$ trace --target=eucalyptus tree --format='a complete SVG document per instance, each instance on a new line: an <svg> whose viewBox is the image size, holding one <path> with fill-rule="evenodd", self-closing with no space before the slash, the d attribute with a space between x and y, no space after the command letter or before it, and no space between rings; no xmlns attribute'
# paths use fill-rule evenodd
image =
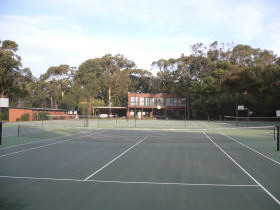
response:
<svg viewBox="0 0 280 210"><path fill-rule="evenodd" d="M171 58L167 60L165 59L161 59L152 63L152 66L160 70L157 72L157 76L159 84L160 90L163 93L171 93L173 89L174 85L174 80L175 82L176 78L174 78L174 75L177 70L178 66L177 59Z"/></svg>
<svg viewBox="0 0 280 210"><path fill-rule="evenodd" d="M111 105L125 105L127 98L127 93L131 84L131 81L129 76L131 72L136 66L134 62L130 60L119 54L114 56L110 54L107 54L100 58L90 59L81 64L78 69L75 73L74 80L75 85L74 85L76 92L80 92L80 99L90 101L94 99L102 99L106 104Z"/></svg>
<svg viewBox="0 0 280 210"><path fill-rule="evenodd" d="M106 95L104 95L106 88L104 84L105 81L104 72L102 65L102 60L99 58L93 58L95 59L91 59L87 60L80 65L74 75L74 88L73 90L76 97L78 101L88 101L97 97L101 97L102 99L106 98Z"/></svg>
<svg viewBox="0 0 280 210"><path fill-rule="evenodd" d="M73 78L74 68L67 65L62 65L58 66L53 66L49 68L48 69L46 73L40 76L40 80L44 86L47 91L47 93L46 97L50 99L50 107L53 108L59 108L59 107L61 103L64 99L67 92L69 92L73 85Z"/></svg>
<svg viewBox="0 0 280 210"><path fill-rule="evenodd" d="M12 106L21 105L25 98L25 105L31 105L30 98L28 98L30 93L31 84L34 82L34 78L30 69L28 68L22 68L21 57L16 54L18 50L18 44L13 41L7 40L1 41L0 39L0 97L10 97L10 105Z"/></svg>
<svg viewBox="0 0 280 210"><path fill-rule="evenodd" d="M19 75L21 65L21 58L15 53L18 49L18 45L16 42L8 40L2 41L0 39L0 97L10 97L12 93L13 94L15 95L19 90L19 84L17 80L17 79Z"/></svg>
<svg viewBox="0 0 280 210"><path fill-rule="evenodd" d="M129 77L131 81L131 83L129 88L129 92L136 92L149 93L154 92L154 88L156 88L154 85L154 78L152 75L152 73L146 70L138 69L134 69L129 72ZM158 90L157 92L159 92Z"/></svg>
<svg viewBox="0 0 280 210"><path fill-rule="evenodd" d="M110 54L107 54L101 58L101 61L104 72L105 80L105 85L107 86L108 90L108 105L111 106L113 101L116 103L124 102L123 99L128 97L127 96L127 92L130 84L130 79L129 81L128 75L131 69L135 69L136 65L133 61L129 60L122 55L118 54L114 56ZM121 91L119 90L126 90L125 92Z"/></svg>

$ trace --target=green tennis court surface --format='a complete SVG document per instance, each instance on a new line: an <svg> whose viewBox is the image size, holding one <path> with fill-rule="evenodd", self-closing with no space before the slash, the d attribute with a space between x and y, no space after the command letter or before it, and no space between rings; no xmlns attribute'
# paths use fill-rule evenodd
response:
<svg viewBox="0 0 280 210"><path fill-rule="evenodd" d="M267 125L256 128L235 128L228 123L221 124L196 121L188 123L189 129L175 129L171 126L171 130L161 129L99 129L90 127L86 128L26 127L18 137L18 127L10 125L3 128L3 144L0 148L0 209L58 209L62 210L79 209L152 209L255 209L280 209L280 152L276 152L276 145L273 128ZM144 121L139 121L144 126Z"/></svg>

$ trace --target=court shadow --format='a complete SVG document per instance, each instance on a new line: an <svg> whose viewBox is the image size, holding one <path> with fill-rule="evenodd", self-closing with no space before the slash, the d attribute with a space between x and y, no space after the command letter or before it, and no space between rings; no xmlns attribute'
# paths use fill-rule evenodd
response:
<svg viewBox="0 0 280 210"><path fill-rule="evenodd" d="M3 210L22 210L26 208L27 206L27 204L22 203L24 202L14 200L14 199L12 200L8 198L2 197L0 197L0 209Z"/></svg>

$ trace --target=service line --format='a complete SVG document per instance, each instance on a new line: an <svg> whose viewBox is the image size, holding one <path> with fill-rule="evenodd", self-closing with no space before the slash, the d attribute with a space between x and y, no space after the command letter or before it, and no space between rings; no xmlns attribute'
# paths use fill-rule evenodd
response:
<svg viewBox="0 0 280 210"><path fill-rule="evenodd" d="M169 185L188 186L197 186L216 187L259 187L259 185L255 185L251 184L252 185L236 184L225 184L205 183L187 183L181 182L158 182L138 181L131 181L111 180L104 180L92 179L88 180L80 179L60 178L56 178L36 177L30 177L10 176L0 176L0 178L5 179L3 178L12 179L17 179L36 180L40 180L59 181L80 182L103 183L107 183L126 184L138 184L157 185Z"/></svg>

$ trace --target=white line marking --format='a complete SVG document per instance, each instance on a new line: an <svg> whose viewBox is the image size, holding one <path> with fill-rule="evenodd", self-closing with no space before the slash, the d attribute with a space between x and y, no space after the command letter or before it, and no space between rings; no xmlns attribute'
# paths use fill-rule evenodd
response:
<svg viewBox="0 0 280 210"><path fill-rule="evenodd" d="M220 132L220 134L221 134L236 142L245 147L258 154L266 158L279 165L280 165L280 162L277 161L265 155L250 147L242 143L230 136L224 133Z"/></svg>
<svg viewBox="0 0 280 210"><path fill-rule="evenodd" d="M65 181L82 182L86 182L105 183L111 183L130 184L141 184L160 185L170 185L189 186L200 186L219 187L259 187L259 185L243 185L235 184L237 185L231 184L209 184L205 183L205 184L190 183L170 182L153 182L133 181L129 181L109 180L100 180L94 179L88 180L80 179L76 179L56 178L51 178L31 177L26 177L8 176L0 176L0 178L19 179L39 180L43 180L60 181Z"/></svg>
<svg viewBox="0 0 280 210"><path fill-rule="evenodd" d="M211 130L229 130L244 129L248 129L253 128L251 129L258 128L270 128L274 126L259 126L241 127L209 127L209 126L206 128L195 128L195 125L194 128L158 128L121 128L121 130L128 130L133 131L131 130L152 131L183 131L181 132L195 131L199 132ZM120 128L95 128L93 129L100 130L120 130Z"/></svg>
<svg viewBox="0 0 280 210"><path fill-rule="evenodd" d="M2 157L9 156L11 155L20 153L33 150L45 147L52 145L53 145L61 143L68 141L73 140L73 138L70 138L65 140L52 143L40 146L27 149L18 151L16 152L14 152L6 154L0 156L0 158ZM81 138L93 135L95 134L90 134L88 135L78 137Z"/></svg>
<svg viewBox="0 0 280 210"><path fill-rule="evenodd" d="M84 134L86 132L82 132L80 133L72 134L68 135L55 137L53 138L40 140L38 141L34 141L26 143L15 145L7 147L1 148L0 149L1 150L3 150L16 147L22 146L35 143L40 142L51 140L57 139L58 138L62 138L74 135L80 134Z"/></svg>
<svg viewBox="0 0 280 210"><path fill-rule="evenodd" d="M238 163L227 153L211 138L204 132L203 132L206 137L222 152L234 163L248 176L264 191L279 205L280 205L280 201L271 193L259 182L248 172Z"/></svg>
<svg viewBox="0 0 280 210"><path fill-rule="evenodd" d="M109 162L93 173L84 179L84 180L88 180L89 179L95 175L109 165L118 159L130 150L136 146L141 143L149 137L146 137L144 138L140 141L133 145L129 148L127 149L122 153Z"/></svg>

